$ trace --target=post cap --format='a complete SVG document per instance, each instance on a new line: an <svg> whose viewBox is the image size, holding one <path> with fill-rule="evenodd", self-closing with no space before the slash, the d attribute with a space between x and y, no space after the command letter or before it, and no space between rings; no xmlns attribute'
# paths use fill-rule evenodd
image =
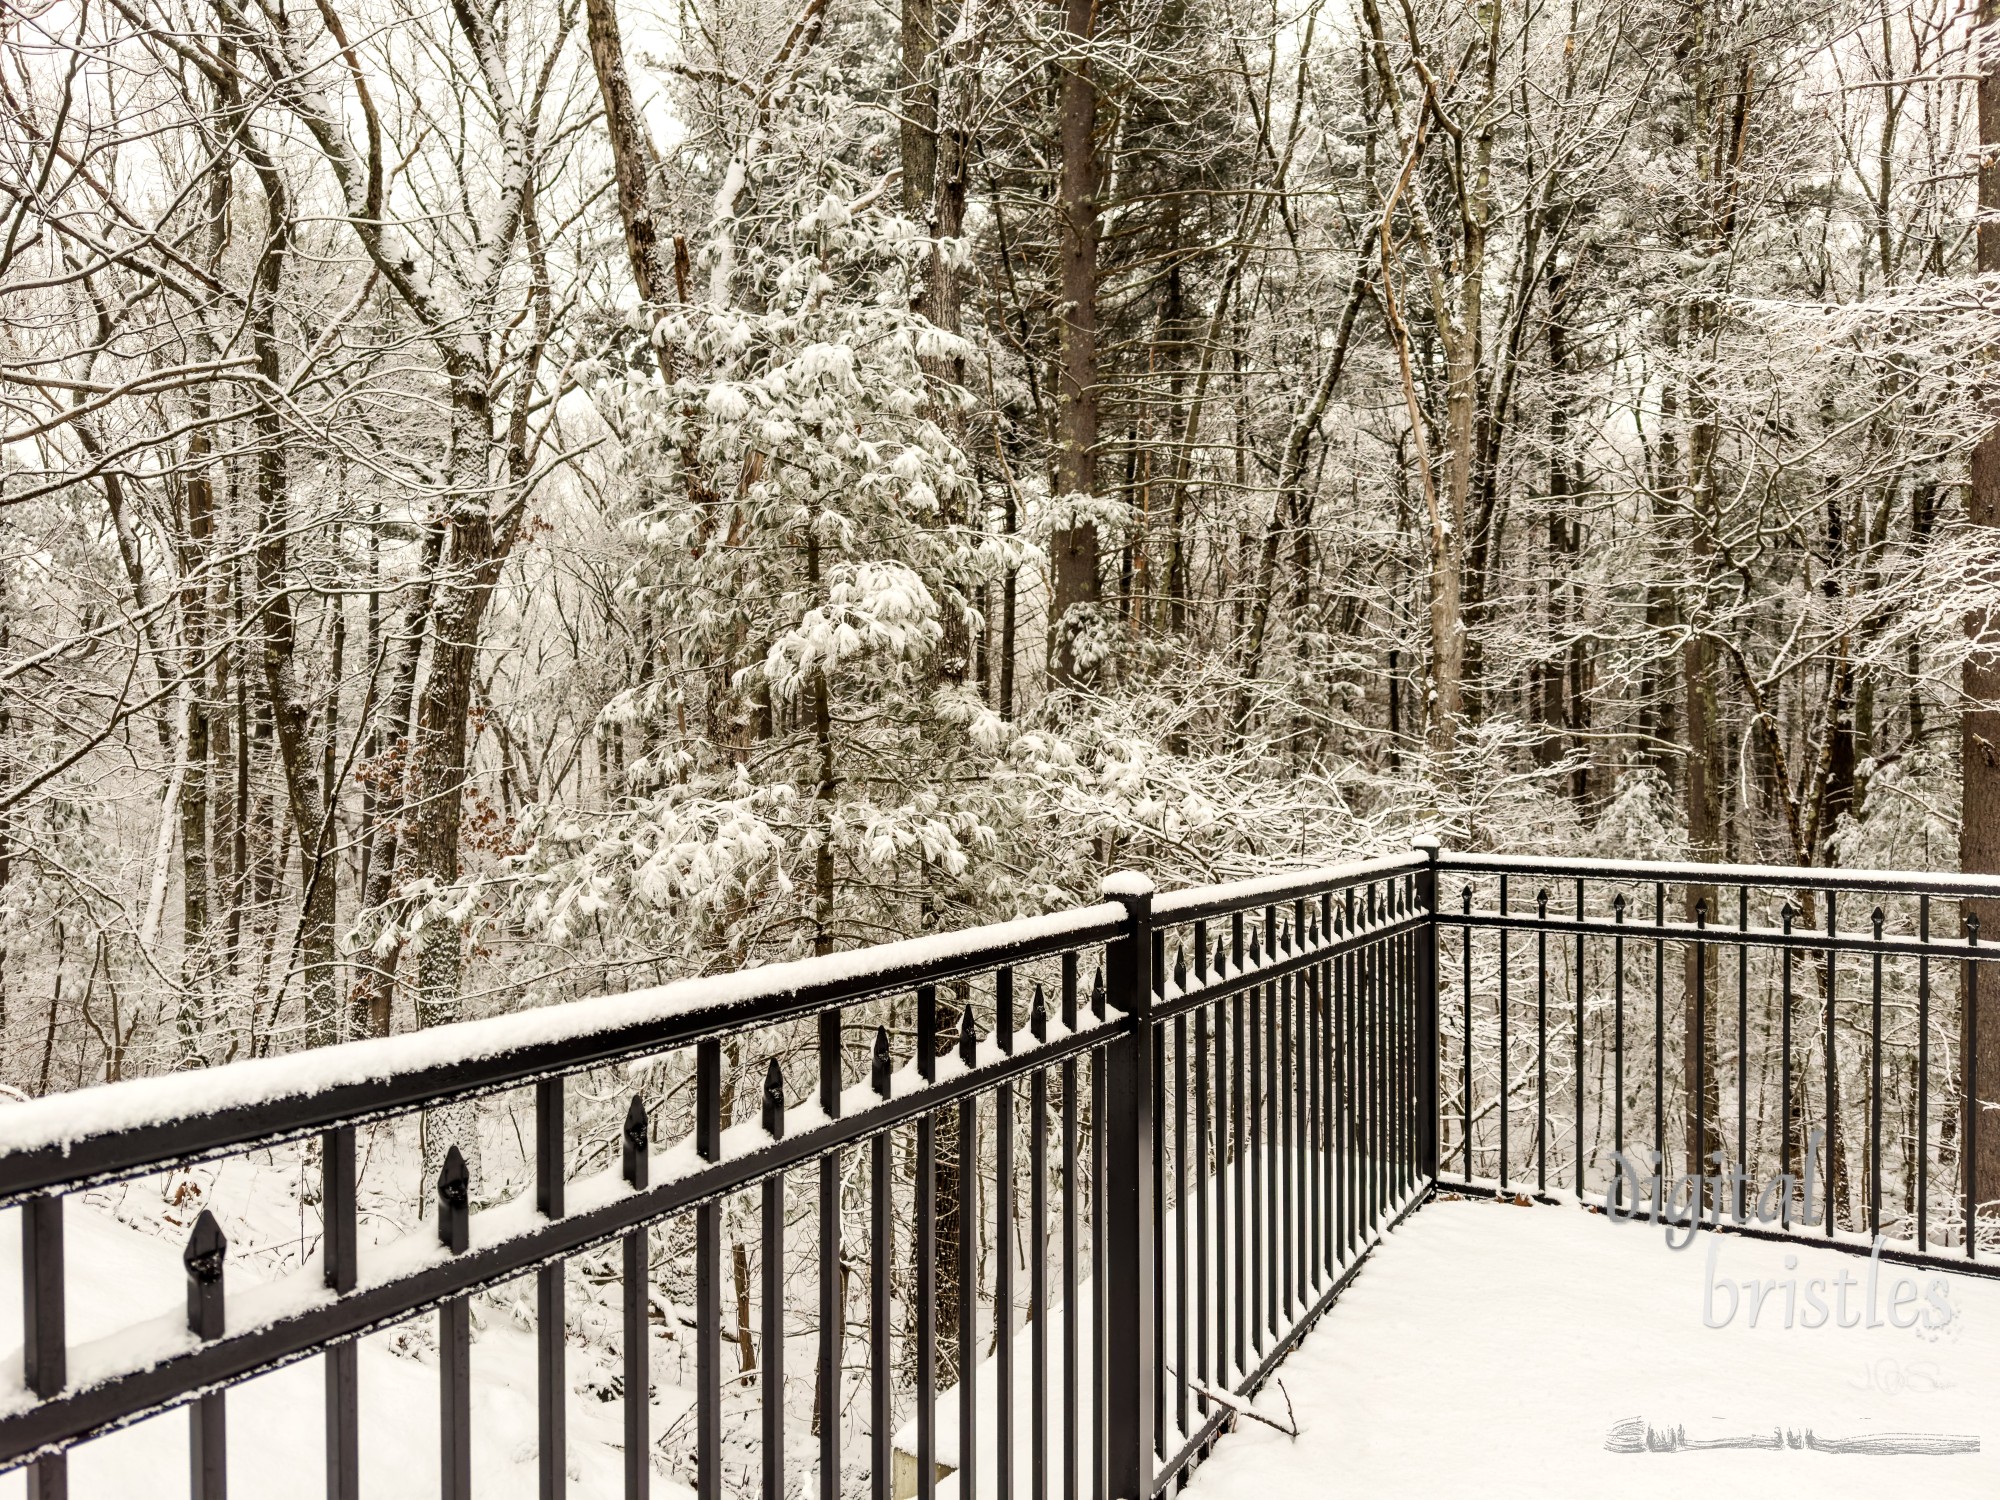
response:
<svg viewBox="0 0 2000 1500"><path fill-rule="evenodd" d="M1122 899L1152 896L1156 889L1152 880L1144 874L1136 871L1117 871L1102 877L1101 892L1105 899Z"/></svg>
<svg viewBox="0 0 2000 1500"><path fill-rule="evenodd" d="M1412 837L1411 844L1413 849L1424 851L1433 855L1439 852L1441 848L1440 840L1434 835L1429 833L1420 833Z"/></svg>

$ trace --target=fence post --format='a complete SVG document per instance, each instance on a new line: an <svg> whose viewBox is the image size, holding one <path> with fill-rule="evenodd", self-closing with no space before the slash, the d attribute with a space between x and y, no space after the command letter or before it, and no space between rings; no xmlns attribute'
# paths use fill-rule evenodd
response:
<svg viewBox="0 0 2000 1500"><path fill-rule="evenodd" d="M48 1192L28 1198L21 1204L24 1376L28 1389L42 1399L57 1396L67 1385L67 1351L63 1203L60 1193ZM69 1500L67 1451L34 1460L27 1469L28 1500Z"/></svg>
<svg viewBox="0 0 2000 1500"><path fill-rule="evenodd" d="M1439 1072L1442 1062L1437 1003L1438 883L1439 841L1431 835L1420 835L1413 839L1413 847L1426 856L1426 863L1416 874L1418 902L1426 917L1418 936L1415 975L1418 1031L1425 1058L1420 1075L1421 1112L1420 1165L1425 1177L1435 1182L1440 1167Z"/></svg>
<svg viewBox="0 0 2000 1500"><path fill-rule="evenodd" d="M1150 1500L1156 1455L1155 1403L1158 1375L1154 1309L1157 1270L1153 1263L1155 1121L1153 1115L1154 1034L1151 1016L1153 1001L1152 884L1140 874L1118 873L1104 879L1103 895L1124 905L1128 919L1124 931L1107 946L1107 998L1125 1017L1125 1031L1106 1047L1105 1188L1105 1329L1106 1453L1109 1500Z"/></svg>

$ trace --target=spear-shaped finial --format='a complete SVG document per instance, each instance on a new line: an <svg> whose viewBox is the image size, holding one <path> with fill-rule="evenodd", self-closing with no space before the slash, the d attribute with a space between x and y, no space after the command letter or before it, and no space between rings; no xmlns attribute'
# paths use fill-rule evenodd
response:
<svg viewBox="0 0 2000 1500"><path fill-rule="evenodd" d="M783 1137L785 1126L785 1098L783 1074L777 1058L772 1058L768 1065L762 1101L762 1122L764 1130L775 1139Z"/></svg>
<svg viewBox="0 0 2000 1500"><path fill-rule="evenodd" d="M892 1060L886 1026L878 1026L872 1050L870 1078L872 1088L877 1095L886 1098L891 1092Z"/></svg>
<svg viewBox="0 0 2000 1500"><path fill-rule="evenodd" d="M635 1189L647 1187L649 1171L649 1123L643 1097L635 1092L628 1108L622 1131L622 1164L624 1181Z"/></svg>
<svg viewBox="0 0 2000 1500"><path fill-rule="evenodd" d="M200 1339L215 1339L224 1333L224 1268L227 1240L211 1212L204 1209L196 1220L182 1255L187 1277L187 1327Z"/></svg>
<svg viewBox="0 0 2000 1500"><path fill-rule="evenodd" d="M454 1144L448 1149L437 1178L438 1220L439 1241L454 1255L462 1253L467 1249L469 1241L469 1172L459 1147Z"/></svg>

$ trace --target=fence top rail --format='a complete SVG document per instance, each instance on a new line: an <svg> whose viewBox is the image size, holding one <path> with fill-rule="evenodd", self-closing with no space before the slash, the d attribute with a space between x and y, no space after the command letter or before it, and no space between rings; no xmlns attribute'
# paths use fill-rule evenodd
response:
<svg viewBox="0 0 2000 1500"><path fill-rule="evenodd" d="M1562 858L1537 856L1444 852L1439 855L1439 868L1477 874L1515 874L1647 884L1736 886L1941 897L1953 900L2000 899L2000 877L1988 876L1796 866ZM1448 922L1455 916L1450 902L1440 899L1441 917Z"/></svg>
<svg viewBox="0 0 2000 1500"><path fill-rule="evenodd" d="M518 1087L545 1077L680 1047L708 1037L1083 947L1115 937L1129 921L1125 904L1108 900L1066 911L676 982L641 990L207 1069L99 1085L0 1108L0 1206L44 1190L76 1188L306 1136L333 1126L366 1122L429 1105Z"/></svg>
<svg viewBox="0 0 2000 1500"><path fill-rule="evenodd" d="M1416 850L1367 860L1181 890L1155 897L1151 911L1156 922L1183 922L1267 906L1283 904L1375 880L1416 871L1430 863L1427 849Z"/></svg>

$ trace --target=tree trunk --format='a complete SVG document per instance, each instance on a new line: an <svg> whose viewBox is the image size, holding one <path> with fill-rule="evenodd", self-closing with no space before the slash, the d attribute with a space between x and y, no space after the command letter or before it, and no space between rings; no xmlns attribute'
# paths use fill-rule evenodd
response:
<svg viewBox="0 0 2000 1500"><path fill-rule="evenodd" d="M619 210L631 269L642 306L651 309L666 301L667 276L660 254L662 236L650 189L649 156L643 124L629 84L614 0L586 0L587 33L593 65L599 86L611 149ZM671 380L673 371L663 363L663 373Z"/></svg>
<svg viewBox="0 0 2000 1500"><path fill-rule="evenodd" d="M1060 352L1055 486L1059 494L1096 496L1099 411L1097 356L1097 163L1095 154L1096 86L1087 49L1095 35L1095 0L1066 0L1064 45L1070 54L1060 66L1058 227ZM1053 583L1049 635L1053 681L1062 686L1079 684L1091 663L1078 659L1079 632L1088 628L1101 596L1098 532L1088 522L1063 526L1051 536Z"/></svg>
<svg viewBox="0 0 2000 1500"><path fill-rule="evenodd" d="M1961 689L1969 707L1960 715L1962 814L1959 850L1960 871L1970 874L2000 874L2000 620L1991 611L1968 614L1964 627L1972 646L1962 669ZM1978 183L1977 268L1984 275L2000 274L2000 53L1990 46L1982 49L1977 108L1981 149ZM1990 427L1973 450L1966 516L1971 525L2000 532L2000 425ZM1980 1102L2000 1099L2000 977L1982 976L1974 1066ZM1987 1205L2000 1198L2000 1113L1987 1109L1976 1134L1972 1177L1976 1201ZM2000 937L2000 901L1965 902L1967 913L1977 915L1986 938ZM1981 31L1990 36L2000 24L2000 0L1982 0L1979 11ZM1986 395L1990 414L2000 419L2000 407L1989 389Z"/></svg>

